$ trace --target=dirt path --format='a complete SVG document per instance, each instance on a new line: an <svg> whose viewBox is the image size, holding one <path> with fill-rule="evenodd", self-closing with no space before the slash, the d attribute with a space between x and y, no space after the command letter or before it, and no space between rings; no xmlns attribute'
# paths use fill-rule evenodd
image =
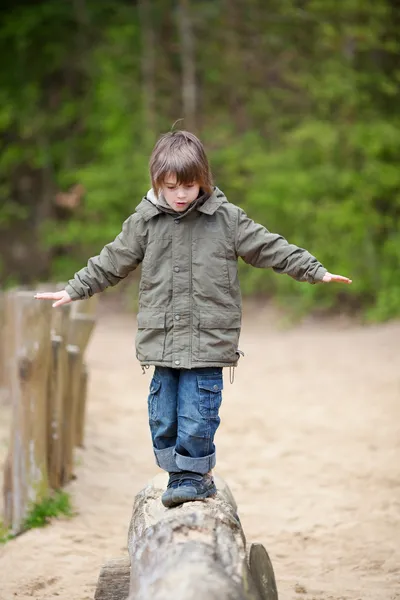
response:
<svg viewBox="0 0 400 600"><path fill-rule="evenodd" d="M229 385L226 372L221 427L217 435L218 471L229 482L239 504L239 512L249 541L262 541L269 551L277 577L280 600L400 600L400 322L366 328L339 322L308 323L285 332L276 327L270 311L247 310L241 344L246 356L237 372L234 386ZM130 316L105 314L101 319L89 348L90 384L86 450L79 455L76 468L77 479L69 488L79 515L71 521L58 521L50 527L29 532L0 548L0 599L92 600L101 564L108 558L125 554L127 532L134 495L158 470L153 461L146 412L146 399L150 373L143 376L133 352L135 321ZM6 446L8 411L0 406L0 462Z"/></svg>

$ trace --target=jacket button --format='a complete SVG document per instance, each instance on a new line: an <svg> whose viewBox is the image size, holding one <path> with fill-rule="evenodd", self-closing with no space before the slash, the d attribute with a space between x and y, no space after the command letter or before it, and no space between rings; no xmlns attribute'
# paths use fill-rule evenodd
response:
<svg viewBox="0 0 400 600"><path fill-rule="evenodd" d="M180 315L175 315L175 320L178 321L180 320Z"/></svg>
<svg viewBox="0 0 400 600"><path fill-rule="evenodd" d="M176 266L175 268L174 266L174 270L177 274L180 270L180 268Z"/></svg>
<svg viewBox="0 0 400 600"><path fill-rule="evenodd" d="M180 223L180 219L174 219L174 221L177 225L178 224Z"/></svg>
<svg viewBox="0 0 400 600"><path fill-rule="evenodd" d="M175 365L180 365L180 360L175 360Z"/></svg>
<svg viewBox="0 0 400 600"><path fill-rule="evenodd" d="M214 391L218 391L219 389L218 385L214 385L213 388Z"/></svg>

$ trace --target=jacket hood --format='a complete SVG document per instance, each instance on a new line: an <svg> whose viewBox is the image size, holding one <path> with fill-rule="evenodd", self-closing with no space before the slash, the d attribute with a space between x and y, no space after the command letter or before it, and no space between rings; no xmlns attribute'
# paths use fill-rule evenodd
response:
<svg viewBox="0 0 400 600"><path fill-rule="evenodd" d="M168 203L161 192L158 197L152 188L151 188L146 195L147 200L148 200L162 212L166 213L171 214L180 218L186 215L202 205L210 198L210 194L201 191L199 196L182 212L175 211Z"/></svg>

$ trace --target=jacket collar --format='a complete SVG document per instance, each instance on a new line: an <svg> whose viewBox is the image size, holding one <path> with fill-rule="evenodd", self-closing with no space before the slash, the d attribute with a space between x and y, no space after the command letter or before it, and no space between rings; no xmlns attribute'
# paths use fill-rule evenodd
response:
<svg viewBox="0 0 400 600"><path fill-rule="evenodd" d="M211 196L202 204L195 209L200 212L209 215L214 214L221 204L227 201L223 193L216 187L215 187ZM146 221L148 221L155 216L160 214L160 210L146 195L136 209L136 211L140 213Z"/></svg>
<svg viewBox="0 0 400 600"><path fill-rule="evenodd" d="M208 215L214 214L221 204L227 201L223 193L217 188L215 188L213 193L208 200L205 201L202 205L197 208L198 211Z"/></svg>

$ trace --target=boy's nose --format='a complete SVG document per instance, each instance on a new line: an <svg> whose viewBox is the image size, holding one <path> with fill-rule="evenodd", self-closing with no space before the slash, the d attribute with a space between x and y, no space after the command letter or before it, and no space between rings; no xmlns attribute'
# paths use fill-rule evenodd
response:
<svg viewBox="0 0 400 600"><path fill-rule="evenodd" d="M178 190L177 195L178 198L183 199L185 196L185 192L182 190Z"/></svg>

